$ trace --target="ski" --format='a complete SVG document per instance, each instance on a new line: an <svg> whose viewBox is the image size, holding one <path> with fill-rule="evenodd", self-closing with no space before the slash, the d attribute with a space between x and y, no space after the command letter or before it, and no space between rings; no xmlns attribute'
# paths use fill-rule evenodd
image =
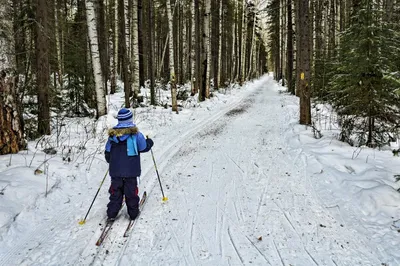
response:
<svg viewBox="0 0 400 266"><path fill-rule="evenodd" d="M111 221L107 221L105 226L99 238L96 243L96 246L100 246L104 240L107 236L115 220ZM125 203L125 197L124 197L122 205L120 209L120 210L124 207Z"/></svg>
<svg viewBox="0 0 400 266"><path fill-rule="evenodd" d="M139 203L139 213L138 217L134 220L130 220L130 221L126 230L124 234L124 238L125 237L129 236L129 232L132 227L133 227L134 223L137 219L139 216L143 206L147 198L147 194L145 190ZM104 241L108 235L113 225L114 221L107 221L105 226L99 238L96 243L96 246L100 246Z"/></svg>
<svg viewBox="0 0 400 266"><path fill-rule="evenodd" d="M107 221L105 226L99 238L96 243L96 246L100 246L103 242L105 238L106 238L108 234L111 229L114 222L115 221Z"/></svg>
<svg viewBox="0 0 400 266"><path fill-rule="evenodd" d="M123 236L126 237L128 237L130 234L132 228L136 222L140 215L147 198L147 195L146 190L143 194L139 204L139 213L135 220L130 220L128 225Z"/></svg>

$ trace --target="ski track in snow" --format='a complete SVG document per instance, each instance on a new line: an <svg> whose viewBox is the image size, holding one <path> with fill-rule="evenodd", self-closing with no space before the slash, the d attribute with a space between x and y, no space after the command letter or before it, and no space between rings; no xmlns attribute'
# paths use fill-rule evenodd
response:
<svg viewBox="0 0 400 266"><path fill-rule="evenodd" d="M102 246L96 247L94 244L101 232L101 227L93 228L88 227L101 223L101 220L93 221L89 226L89 222L80 229L77 225L77 221L71 221L71 217L76 215L73 208L50 210L60 214L37 225L27 224L29 232L21 239L14 241L12 246L4 247L0 250L0 265L33 265L37 264L46 265L58 265L61 263L65 265L98 265L99 261L103 263L109 256L112 261L116 256L109 251L114 249L118 244L114 243L121 239L121 236L116 236L120 227L125 229L125 225L119 225L121 221L115 224L105 242ZM159 158L163 158L165 162L179 150L181 142L188 139L192 134L197 132L206 127L208 123L217 120L228 111L236 106L240 103L240 98L229 104L224 108L205 119L186 126L185 134L179 134L165 141L167 144L159 153ZM141 186L150 193L154 186L159 184L152 177L152 182L142 182ZM147 168L142 169L142 179L148 174L153 176L153 167L152 163L147 163ZM77 206L82 203L88 203L80 197L71 198L71 203ZM79 253L80 255L77 261L69 261L68 253ZM91 237L90 233L79 234L85 228L96 231ZM82 240L80 243L73 243L68 236ZM160 160L161 164L160 171L164 166ZM107 191L101 194L107 194Z"/></svg>
<svg viewBox="0 0 400 266"><path fill-rule="evenodd" d="M326 207L313 187L306 169L306 156L301 151L288 148L283 137L287 131L292 130L290 122L295 114L285 111L283 96L272 90L273 81L267 78L264 83L253 87L244 99L233 102L201 121L185 126L180 133L176 133L154 147L155 154L168 202L160 204L161 194L150 157L143 156L142 182L140 189L149 193L146 205L130 236L126 239L122 236L128 222L126 210L122 210L121 218L116 221L103 245L96 248L95 242L100 234L104 218L100 213L101 206L94 210L86 225L80 228L72 217L76 216L73 208L60 208L56 210L59 215L37 226L25 223L31 227L23 239L16 240L14 246L3 247L0 251L0 265L306 265L350 265L381 265L377 248L371 246L365 237L336 217L335 210ZM71 199L71 203L77 206L87 199L82 196ZM105 190L101 195L104 210L107 198ZM247 142L248 138L257 139L259 143Z"/></svg>
<svg viewBox="0 0 400 266"><path fill-rule="evenodd" d="M178 152L182 145L182 144L178 145L178 141L181 143L188 139L192 133L196 133L205 127L209 122L217 120L229 110L233 108L238 105L241 101L237 101L232 103L223 109L221 111L217 112L206 120L202 121L193 127L193 124L183 135L181 134L179 138L170 139L167 143L171 143L159 153L161 153L159 157L163 157L164 160L160 163L161 167L158 167L160 172L161 172L168 159L174 156ZM127 244L123 245L122 253L119 249L119 246L115 245L114 241L110 241L113 233L114 235L113 229L105 242L101 247L96 249L98 251L92 251L96 248L88 245L87 249L89 249L95 255L93 261L90 265L98 265L94 263L100 261L100 265L104 265L116 260L116 256L118 258L115 265L120 265L122 258L124 254L122 254L127 247ZM178 243L176 235L172 232L172 237L169 238L170 241L173 238L176 242L176 246L173 248L178 248L178 253L182 253ZM151 194L151 192L158 183L153 179L152 185L144 185L144 187L149 187L151 188L146 190ZM142 173L142 177L144 177L148 174L153 174L151 170L153 170L148 168ZM99 254L101 254L101 250L105 250L105 252L102 252L102 258L99 259ZM189 263L185 255L183 255L186 264ZM163 225L164 230L167 231L167 226ZM83 265L87 264L81 261L79 262ZM142 216L146 215L144 211ZM193 160L194 154L192 158ZM189 165L189 161L187 165Z"/></svg>
<svg viewBox="0 0 400 266"><path fill-rule="evenodd" d="M163 234L173 235L177 245L191 246L182 252L190 252L190 262L169 251L169 247L162 241L157 244L163 245L162 254L151 253L151 243L144 243L138 250L135 245L125 248L130 255L130 261L137 261L139 265L149 265L148 257L156 256L156 261L176 265L353 265L381 265L374 249L353 230L344 228L337 222L315 195L306 172L302 154L288 150L281 136L289 129L273 126L289 124L291 116L280 110L282 104L277 93L259 87L258 95L253 94L230 111L218 121L207 126L206 134L193 136L189 143L182 145L181 150L186 150L186 145L195 150L196 156L183 154L168 158L170 162L162 172L170 178L170 202L161 208L170 210L162 219L175 220ZM246 147L246 138L260 138L260 145ZM154 234L158 236L157 223L147 224L147 230L155 230ZM182 168L172 167L176 162L184 166ZM208 173L200 172L205 168L209 169ZM156 214L159 207L154 206ZM191 226L184 226L188 221ZM273 123L278 120L287 121Z"/></svg>

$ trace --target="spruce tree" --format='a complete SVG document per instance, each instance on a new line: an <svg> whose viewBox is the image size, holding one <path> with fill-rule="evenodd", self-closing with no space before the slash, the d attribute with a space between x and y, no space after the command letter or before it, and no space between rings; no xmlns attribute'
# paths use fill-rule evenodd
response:
<svg viewBox="0 0 400 266"><path fill-rule="evenodd" d="M337 109L338 113L343 116L342 125L341 140L359 145L375 146L388 141L386 137L398 127L400 119L399 112L400 105L399 96L396 92L398 85L399 77L395 75L396 68L394 59L398 53L398 39L391 25L382 19L382 12L373 0L361 0L358 7L354 9L350 25L342 34L340 40L340 48L330 88L330 100ZM355 143L352 138L353 132L357 138Z"/></svg>

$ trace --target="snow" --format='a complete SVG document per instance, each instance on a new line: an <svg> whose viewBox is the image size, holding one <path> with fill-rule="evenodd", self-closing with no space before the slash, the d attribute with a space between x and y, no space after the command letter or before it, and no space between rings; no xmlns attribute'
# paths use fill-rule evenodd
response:
<svg viewBox="0 0 400 266"><path fill-rule="evenodd" d="M155 145L153 149L163 188L168 200L164 203L150 153L142 154L142 171L140 191L147 191L149 195L147 203L129 238L121 237L129 220L125 209L122 210L109 236L101 247L96 247L95 243L104 225L110 178L105 176L107 168L103 155L107 127L112 127L116 123L115 116L124 99L120 92L108 98L109 114L96 122L87 118L66 119L66 124L58 134L29 143L29 149L13 155L0 156L0 265L340 265L400 265L398 249L400 242L400 196L395 176L400 173L399 157L395 157L389 149L378 150L352 147L336 140L337 126L334 115L328 107L320 106L318 126L322 133L322 138L315 139L312 129L298 124L299 108L298 98L284 93L285 89L267 75L240 88L233 87L219 93L209 100L199 103L193 98L186 102L178 114L161 107L142 107L135 110L135 121L142 132L153 138ZM104 177L105 181L84 225L77 224L84 217ZM43 149L55 146L57 155L45 154Z"/></svg>

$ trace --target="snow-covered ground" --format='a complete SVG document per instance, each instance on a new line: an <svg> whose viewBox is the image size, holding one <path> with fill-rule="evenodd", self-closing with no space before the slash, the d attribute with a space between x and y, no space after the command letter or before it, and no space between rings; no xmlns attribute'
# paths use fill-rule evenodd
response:
<svg viewBox="0 0 400 266"><path fill-rule="evenodd" d="M335 139L335 130L322 129L323 137L315 140L311 129L298 125L298 98L279 92L285 89L273 81L271 77L265 76L239 89L230 89L201 104L191 102L178 114L159 107L138 108L135 112L135 119L140 130L154 139L155 145L153 149L167 201L163 201L150 153L142 155L142 173L140 190L150 194L147 203L130 237L125 239L122 235L128 221L126 209L122 210L109 236L101 247L96 247L95 243L104 225L109 183L109 176L105 181L84 225L77 224L85 215L108 169L103 154L107 128L117 123L113 117L123 101L121 93L110 97L110 114L95 123L89 119L71 119L53 136L29 144L29 149L18 154L0 156L0 265L306 265L400 265L399 244L400 195L395 175L400 174L400 157L394 157L390 150L383 151L352 147ZM43 148L56 147L57 154L44 154Z"/></svg>

